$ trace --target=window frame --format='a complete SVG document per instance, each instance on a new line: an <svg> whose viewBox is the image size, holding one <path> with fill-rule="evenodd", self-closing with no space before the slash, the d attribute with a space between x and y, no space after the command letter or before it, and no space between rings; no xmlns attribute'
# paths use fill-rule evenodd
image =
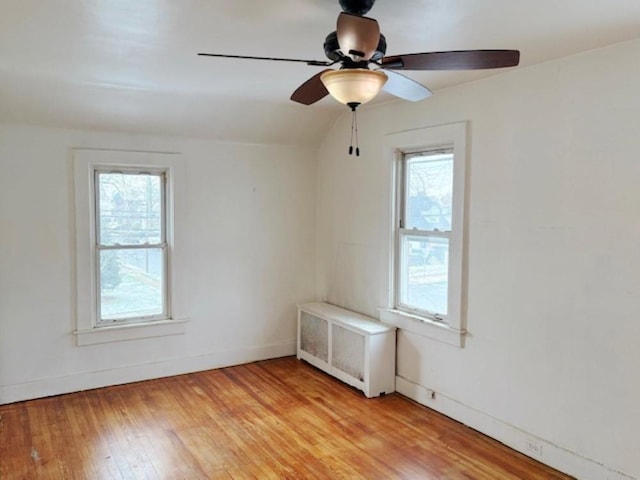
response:
<svg viewBox="0 0 640 480"><path fill-rule="evenodd" d="M76 237L76 328L74 332L78 346L185 333L188 319L186 311L186 299L187 295L185 253L181 228L186 219L186 178L183 158L180 154L168 153L72 149L74 175ZM97 182L98 172L108 171L148 172L162 173L165 178L163 191L165 250L166 261L164 279L166 283L165 294L166 314L159 317L140 317L114 321L100 319L100 284L97 255L101 252L97 245L98 238L99 204L96 196L98 192Z"/></svg>
<svg viewBox="0 0 640 480"><path fill-rule="evenodd" d="M463 347L466 335L466 275L467 185L467 121L390 134L385 138L385 149L391 161L391 193L389 201L391 208L391 219L389 243L389 292L387 306L380 309L381 320L411 332L456 346ZM440 151L453 150L453 177L452 220L449 247L447 312L446 316L403 307L399 302L400 296L401 227L400 222L404 215L405 201L402 195L405 190L403 183L406 179L403 165L405 156L420 152Z"/></svg>
<svg viewBox="0 0 640 480"><path fill-rule="evenodd" d="M408 304L402 302L403 284L404 276L402 266L403 240L407 237L414 236L428 238L446 238L450 248L452 243L453 227L453 211L452 215L452 226L450 230L428 230L415 228L408 228L406 220L408 203L407 198L409 180L407 164L411 159L409 157L421 154L431 155L442 154L452 154L453 167L455 171L455 153L452 145L438 147L432 147L428 149L408 150L398 149L396 153L397 171L399 181L395 201L398 202L395 243L394 298L393 307L397 310L413 315L427 318L433 321L447 323L451 306L451 296L450 287L448 287L447 302L447 314L443 314L413 307ZM447 273L449 278L449 263ZM455 192L451 193L455 198Z"/></svg>
<svg viewBox="0 0 640 480"><path fill-rule="evenodd" d="M136 167L116 168L104 166L95 166L93 170L94 175L93 190L94 209L93 214L95 219L94 223L95 253L92 258L95 263L96 279L96 326L119 325L165 320L170 318L169 265L169 246L167 240L167 201L169 197L167 193L167 169L154 167L142 169ZM121 244L109 245L100 242L101 217L100 210L100 174L113 174L114 173L133 175L146 175L159 177L160 185L161 226L160 233L160 242L155 244ZM103 251L114 250L143 250L145 249L160 249L162 261L162 313L154 315L132 316L121 319L103 319L102 314L100 262L100 256Z"/></svg>

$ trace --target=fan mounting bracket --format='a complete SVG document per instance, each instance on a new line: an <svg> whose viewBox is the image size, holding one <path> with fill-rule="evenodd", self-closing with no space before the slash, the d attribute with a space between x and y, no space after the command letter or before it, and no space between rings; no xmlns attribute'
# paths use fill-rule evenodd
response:
<svg viewBox="0 0 640 480"><path fill-rule="evenodd" d="M340 69L368 69L369 61L355 61L353 60L349 57L345 57L343 60L342 65Z"/></svg>

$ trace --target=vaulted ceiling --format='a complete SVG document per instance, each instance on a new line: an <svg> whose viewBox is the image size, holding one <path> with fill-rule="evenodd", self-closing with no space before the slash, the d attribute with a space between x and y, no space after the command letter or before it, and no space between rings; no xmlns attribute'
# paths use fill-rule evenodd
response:
<svg viewBox="0 0 640 480"><path fill-rule="evenodd" d="M206 52L325 60L322 44L327 34L335 29L336 17L341 10L337 0L135 0L0 0L0 122L45 124L68 127L213 138L252 143L319 144L331 124L346 108L328 97L309 108L288 100L296 87L321 69L302 64L204 58L195 53ZM388 42L387 54L448 50L508 48L521 50L521 68L541 62L637 37L640 32L640 2L636 0L545 0L529 1L497 0L378 0L368 15L377 19ZM492 70L480 72L411 72L407 74L435 90L501 72ZM375 102L393 99L382 94Z"/></svg>

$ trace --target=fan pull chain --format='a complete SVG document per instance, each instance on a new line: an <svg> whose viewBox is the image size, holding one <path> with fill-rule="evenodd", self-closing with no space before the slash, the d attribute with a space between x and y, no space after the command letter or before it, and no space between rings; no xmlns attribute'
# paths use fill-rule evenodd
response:
<svg viewBox="0 0 640 480"><path fill-rule="evenodd" d="M360 152L359 151L358 128L357 123L357 111L356 109L359 104L349 104L352 111L351 139L350 140L349 155L352 155L354 150L353 144L354 142L354 135L355 137L355 141L356 149L355 147L356 156L359 156Z"/></svg>
<svg viewBox="0 0 640 480"><path fill-rule="evenodd" d="M353 149L354 129L354 120L355 110L353 110L352 115L351 134L349 150L348 151L349 155L352 155L353 153Z"/></svg>

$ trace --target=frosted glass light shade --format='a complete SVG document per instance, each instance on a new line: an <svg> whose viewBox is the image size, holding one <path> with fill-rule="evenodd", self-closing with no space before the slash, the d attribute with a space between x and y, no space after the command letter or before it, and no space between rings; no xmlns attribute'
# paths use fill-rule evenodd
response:
<svg viewBox="0 0 640 480"><path fill-rule="evenodd" d="M365 69L345 69L328 71L321 75L320 79L333 98L344 104L363 104L374 98L381 90L387 80L387 76L383 72Z"/></svg>

